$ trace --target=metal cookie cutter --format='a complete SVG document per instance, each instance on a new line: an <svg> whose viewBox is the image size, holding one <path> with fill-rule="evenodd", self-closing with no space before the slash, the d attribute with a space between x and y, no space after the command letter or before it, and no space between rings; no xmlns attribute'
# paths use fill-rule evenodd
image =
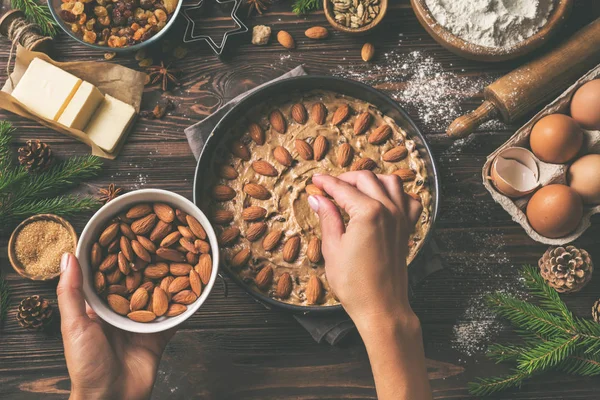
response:
<svg viewBox="0 0 600 400"><path fill-rule="evenodd" d="M241 21L237 15L237 12L241 4L242 0L200 0L197 4L189 6L183 8L182 12L187 21L187 24L183 40L186 43L190 43L202 40L206 41L217 56L221 56L225 47L227 41L230 36L238 34L242 34L248 32L247 26ZM194 20L190 17L189 12L195 10L201 9L206 5L208 1L214 1L219 5L223 5L232 3L233 7L231 11L231 19L235 24L236 28L226 31L223 36L219 44L209 34L194 35L196 24Z"/></svg>

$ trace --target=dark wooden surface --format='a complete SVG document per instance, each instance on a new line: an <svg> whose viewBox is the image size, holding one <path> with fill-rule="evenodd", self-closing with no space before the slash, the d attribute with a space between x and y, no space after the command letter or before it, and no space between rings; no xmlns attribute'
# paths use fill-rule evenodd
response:
<svg viewBox="0 0 600 400"><path fill-rule="evenodd" d="M483 330L491 321L481 310L481 294L498 289L512 290L518 285L514 274L522 263L535 263L546 247L532 241L491 198L481 185L480 170L486 156L507 139L516 127L481 131L465 143L454 144L440 131L424 129L440 168L443 186L441 215L435 232L447 268L416 286L413 306L422 321L430 377L436 399L470 399L465 385L474 378L508 371L486 360L482 350L490 340L514 340L506 328ZM364 347L358 335L338 347L315 343L289 314L264 309L230 281L228 298L218 284L203 308L182 326L164 353L154 393L155 399L371 399L376 397L371 373ZM315 24L327 24L321 12L299 18L290 12L290 2L283 0L262 17L245 19L249 26L260 23L291 32L298 41L298 50L289 53L275 43L265 47L251 46L249 36L233 38L223 59L216 58L203 43L190 46L190 54L176 65L183 70L182 86L166 95L178 104L173 114L160 121L139 120L118 159L105 162L101 176L80 187L81 192L92 193L112 182L128 190L149 187L173 190L191 199L195 163L182 129L208 115L229 99L302 63L310 73L329 74L344 68L370 68L360 61L360 49L365 40L334 32L326 42L312 42L302 36L305 29ZM59 330L43 333L24 332L15 321L15 307L23 297L38 293L55 301L55 283L33 283L22 279L10 269L6 254L7 237L0 239L0 264L14 292L8 319L0 331L0 399L56 399L68 397L69 383ZM394 1L384 22L388 26L367 38L377 46L376 65L385 65L384 51L407 53L417 50L441 63L446 70L470 77L496 77L520 64L523 60L499 64L474 63L450 54L435 43L418 24L407 0ZM598 399L600 387L598 378L576 378L561 374L548 374L516 391L497 396L503 399ZM16 126L15 148L31 137L47 141L59 157L88 153L86 146L20 117L0 111L0 118L9 120ZM57 38L55 59L60 61L101 60L104 54L86 49L62 34ZM596 0L577 1L566 28L553 44L600 14ZM599 277L580 293L565 298L577 315L587 316L600 288ZM600 261L599 241L600 226L597 222L578 242ZM459 333L480 326L487 340L473 343ZM159 90L147 88L142 108L151 108L160 96ZM0 41L0 66L6 64L10 47L6 40ZM114 58L113 62L140 69L131 55ZM70 219L80 232L89 216ZM474 108L482 98L474 98L461 104L464 109ZM397 87L399 81L377 85L383 91ZM409 107L412 115L420 125L419 114Z"/></svg>

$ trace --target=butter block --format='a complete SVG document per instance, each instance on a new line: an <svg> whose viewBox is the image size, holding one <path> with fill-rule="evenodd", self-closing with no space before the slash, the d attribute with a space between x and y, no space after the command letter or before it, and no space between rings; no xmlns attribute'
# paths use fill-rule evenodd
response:
<svg viewBox="0 0 600 400"><path fill-rule="evenodd" d="M104 99L103 94L93 85L88 82L83 81L57 121L70 128L83 130L90 120L96 110Z"/></svg>
<svg viewBox="0 0 600 400"><path fill-rule="evenodd" d="M93 142L101 148L109 153L114 151L120 139L127 130L135 115L135 110L132 106L121 101L107 94L84 130Z"/></svg>
<svg viewBox="0 0 600 400"><path fill-rule="evenodd" d="M57 67L38 58L34 58L30 64L22 77L13 91L12 96L18 100L34 112L41 116L51 120L57 121L73 96L81 84L82 80L67 72Z"/></svg>

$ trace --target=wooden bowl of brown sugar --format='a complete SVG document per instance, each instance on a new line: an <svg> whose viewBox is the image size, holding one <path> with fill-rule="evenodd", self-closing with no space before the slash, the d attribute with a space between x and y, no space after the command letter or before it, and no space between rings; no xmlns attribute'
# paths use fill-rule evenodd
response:
<svg viewBox="0 0 600 400"><path fill-rule="evenodd" d="M77 235L71 224L63 218L52 214L39 214L26 219L17 226L11 235L8 246L8 252L9 260L14 270L23 277L32 280L43 281L55 279L60 275L60 259L65 252L74 253L77 245Z"/></svg>

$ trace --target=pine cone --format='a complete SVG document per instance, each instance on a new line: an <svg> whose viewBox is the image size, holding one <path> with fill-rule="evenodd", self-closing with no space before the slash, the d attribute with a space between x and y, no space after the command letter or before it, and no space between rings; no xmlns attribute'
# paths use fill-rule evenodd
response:
<svg viewBox="0 0 600 400"><path fill-rule="evenodd" d="M49 168L52 162L52 152L49 145L39 140L28 140L25 146L21 147L18 151L19 155L18 158L21 165L31 172L36 172L43 171Z"/></svg>
<svg viewBox="0 0 600 400"><path fill-rule="evenodd" d="M33 295L22 300L18 308L17 319L20 325L24 328L32 330L40 330L49 324L52 318L53 311L52 307L47 300L38 295Z"/></svg>
<svg viewBox="0 0 600 400"><path fill-rule="evenodd" d="M597 300L594 304L592 308L592 316L594 321L598 323L600 323L600 300Z"/></svg>
<svg viewBox="0 0 600 400"><path fill-rule="evenodd" d="M565 247L551 247L547 250L539 261L540 272L545 281L559 293L572 293L581 290L590 280L592 275L593 269L592 261L588 253L583 249L579 249L570 245Z"/></svg>

